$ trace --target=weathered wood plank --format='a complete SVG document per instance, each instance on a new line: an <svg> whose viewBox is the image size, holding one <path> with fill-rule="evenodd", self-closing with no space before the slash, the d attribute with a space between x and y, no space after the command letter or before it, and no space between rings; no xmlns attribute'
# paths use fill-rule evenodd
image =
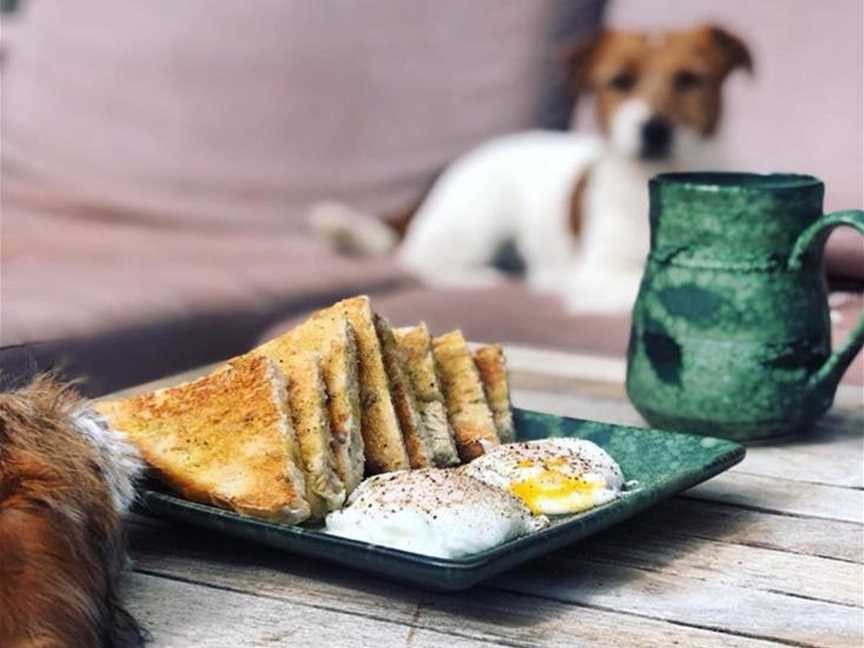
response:
<svg viewBox="0 0 864 648"><path fill-rule="evenodd" d="M860 564L757 547L744 546L675 535L673 529L629 525L623 528L617 528L562 550L551 558L553 562L558 559L578 565L585 561L627 566L670 575L745 588L787 594L858 607L864 606L864 569Z"/></svg>
<svg viewBox="0 0 864 648"><path fill-rule="evenodd" d="M748 450L748 456L738 470L758 475L857 489L864 489L864 465L860 459L864 454L864 430L854 430L855 437L839 438L828 438L827 434L806 443L773 446L755 447Z"/></svg>
<svg viewBox="0 0 864 648"><path fill-rule="evenodd" d="M542 374L551 378L574 379L589 379L593 382L623 385L626 373L626 362L624 358L617 357L574 353L519 345L507 344L506 349L508 367L511 372Z"/></svg>
<svg viewBox="0 0 864 648"><path fill-rule="evenodd" d="M749 474L745 472L746 466L740 470L727 472L687 491L686 496L763 510L857 523L864 523L864 491L860 490Z"/></svg>
<svg viewBox="0 0 864 648"><path fill-rule="evenodd" d="M643 528L650 528L673 537L704 539L736 545L742 545L864 564L864 544L861 526L853 523L799 517L751 510L723 504L678 497L659 504L648 511L611 529L622 534L637 533Z"/></svg>
<svg viewBox="0 0 864 648"><path fill-rule="evenodd" d="M430 648L488 648L488 642L362 616L342 613L336 610L324 609L220 589L211 588L134 572L125 585L130 611L151 634L153 648L246 648L290 645L294 648L332 646L348 648L365 648L369 646L426 646Z"/></svg>
<svg viewBox="0 0 864 648"><path fill-rule="evenodd" d="M555 600L599 607L707 628L793 643L822 646L860 646L864 642L863 611L859 608L735 586L663 572L656 572L583 560L564 561L549 558L539 560L530 567L493 580L493 584L509 591L547 596Z"/></svg>
<svg viewBox="0 0 864 648"><path fill-rule="evenodd" d="M862 609L800 598L770 591L772 585L780 584L780 574L771 578L757 568L733 569L734 560L727 552L699 573L695 560L679 561L675 553L664 550L659 539L653 571L616 564L603 564L564 552L493 580L497 588L625 614L660 618L678 625L696 626L761 638L806 641L823 634L839 640L852 637ZM406 616L416 602L417 591L322 563L315 563L230 539L217 539L193 530L178 536L177 530L143 530L133 535L134 556L139 569L270 596L287 597L298 602L313 596L324 605L341 605L338 609L366 615L378 606L387 605L391 617ZM447 596L442 599L458 601L458 606L487 605L495 595L484 587L471 593ZM777 615L784 609L788 611L788 623L769 623L760 629L758 610L768 610ZM764 559L763 550L740 546L742 562ZM722 607L730 601L745 601L751 608L746 614ZM734 585L713 581L711 570L729 569L724 579ZM812 566L812 558L787 554L788 560L803 559L799 567ZM843 582L841 596L854 597L853 585ZM543 603L525 601L520 606L536 606L538 611L544 609ZM442 595L428 595L426 600L441 602ZM809 590L824 593L826 584ZM346 586L353 592L349 597L344 590ZM833 572L849 577L838 568Z"/></svg>
<svg viewBox="0 0 864 648"><path fill-rule="evenodd" d="M241 557L221 557L217 560L178 559L173 557L159 561L158 574L170 575L170 580L151 572L133 574L128 596L131 610L156 637L156 646L263 646L268 641L296 646L431 646L472 646L492 644L533 648L588 645L634 647L661 645L766 647L778 644L694 627L506 592L487 590L448 595L430 593L394 585L321 564L295 562L274 567L272 556L247 554ZM148 568L140 558L138 569Z"/></svg>
<svg viewBox="0 0 864 648"><path fill-rule="evenodd" d="M646 426L645 422L627 401L622 401L619 397L602 396L598 394L587 394L583 392L559 393L538 389L530 389L515 384L512 396L514 406L559 415L640 427Z"/></svg>

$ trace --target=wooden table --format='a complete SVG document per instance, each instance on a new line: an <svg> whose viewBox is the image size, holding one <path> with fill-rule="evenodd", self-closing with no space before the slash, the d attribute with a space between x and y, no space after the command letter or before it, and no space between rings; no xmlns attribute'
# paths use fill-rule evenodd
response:
<svg viewBox="0 0 864 648"><path fill-rule="evenodd" d="M128 527L134 564L126 586L130 609L153 635L155 647L238 648L255 646L384 647L392 646L458 648L496 645L528 647L599 645L622 646L864 646L864 550L862 454L864 447L864 406L860 389L846 386L839 391L835 407L811 435L785 443L751 448L744 462L730 471L604 533L460 594L430 593L259 546L139 516L130 516ZM516 405L565 415L638 425L643 423L624 397L622 361L512 348L509 352Z"/></svg>

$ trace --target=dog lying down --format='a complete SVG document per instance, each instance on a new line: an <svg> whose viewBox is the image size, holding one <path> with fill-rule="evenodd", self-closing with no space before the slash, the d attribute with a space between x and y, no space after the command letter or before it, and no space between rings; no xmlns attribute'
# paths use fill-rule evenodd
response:
<svg viewBox="0 0 864 648"><path fill-rule="evenodd" d="M130 646L143 643L143 632L120 604L117 587L127 557L120 517L133 498L132 481L143 469L135 450L103 421L69 385L61 385L44 375L22 390L0 394L0 644L3 648L96 647Z"/></svg>
<svg viewBox="0 0 864 648"><path fill-rule="evenodd" d="M683 30L650 33L610 31L574 50L570 58L570 84L575 95L592 94L599 137L570 132L536 131L500 136L453 160L415 207L380 219L330 201L310 207L309 222L338 249L366 255L396 253L401 264L433 286L482 287L498 282L502 276L491 264L501 246L512 242L525 264L527 283L537 290L558 294L572 312L617 312L632 308L649 248L648 180L659 172L717 170L727 167L719 142L723 87L732 71L753 69L749 49L738 37L717 26L705 25Z"/></svg>

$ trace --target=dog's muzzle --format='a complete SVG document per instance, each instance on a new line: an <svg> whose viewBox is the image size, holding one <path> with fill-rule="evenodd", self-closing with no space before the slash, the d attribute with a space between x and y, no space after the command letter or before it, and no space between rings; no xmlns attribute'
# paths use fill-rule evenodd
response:
<svg viewBox="0 0 864 648"><path fill-rule="evenodd" d="M672 125L664 118L657 116L653 116L642 125L640 137L640 148L639 155L642 160L656 160L663 159L669 156L672 148L674 133Z"/></svg>

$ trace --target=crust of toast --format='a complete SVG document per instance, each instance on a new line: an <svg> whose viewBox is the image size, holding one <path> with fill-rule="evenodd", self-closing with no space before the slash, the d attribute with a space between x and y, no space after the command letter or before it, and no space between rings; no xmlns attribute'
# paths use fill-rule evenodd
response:
<svg viewBox="0 0 864 648"><path fill-rule="evenodd" d="M483 443L493 446L500 444L491 411L488 405L478 371L461 331L456 330L433 339L433 353L439 369L450 422L453 428L458 451L463 462L469 461L485 453Z"/></svg>
<svg viewBox="0 0 864 648"><path fill-rule="evenodd" d="M427 433L427 443L431 452L433 464L438 467L446 467L458 465L460 461L452 429L447 418L446 402L442 391L432 350L431 336L425 323L416 326L393 329L397 344L403 356L416 395L417 405Z"/></svg>
<svg viewBox="0 0 864 648"><path fill-rule="evenodd" d="M253 350L250 354L267 356L287 377L288 399L291 416L302 456L308 490L318 496L319 501L310 500L313 517L320 518L329 511L341 508L346 496L345 487L336 470L336 462L333 450L326 391L324 384L319 354L301 350L288 338L281 336Z"/></svg>
<svg viewBox="0 0 864 648"><path fill-rule="evenodd" d="M359 373L361 424L365 453L366 472L370 474L407 469L410 465L400 426L391 396L380 343L375 327L373 314L368 296L360 296L339 302L314 314L313 318L327 318L336 315L343 315L350 324L356 339Z"/></svg>
<svg viewBox="0 0 864 648"><path fill-rule="evenodd" d="M329 410L332 449L337 472L348 495L362 481L364 473L364 446L361 429L360 390L356 340L352 328L342 314L335 312L327 316L315 316L279 337L258 348L266 353L270 350L274 355L283 355L293 350L320 354L322 372L327 394L327 406Z"/></svg>
<svg viewBox="0 0 864 648"><path fill-rule="evenodd" d="M413 384L410 378L402 352L399 348L391 326L386 319L376 314L375 325L381 345L385 368L387 372L392 400L399 420L406 449L412 469L427 468L433 465L431 450L427 441L428 434L420 413L416 399Z"/></svg>
<svg viewBox="0 0 864 648"><path fill-rule="evenodd" d="M325 364L324 376L330 398L329 404L333 437L338 449L336 453L337 466L349 493L363 480L365 468L365 453L361 427L362 423L362 415L360 401L360 389L359 366L356 339L352 329L345 319L341 319L337 334L331 341L330 347L326 352L329 361Z"/></svg>
<svg viewBox="0 0 864 648"><path fill-rule="evenodd" d="M243 357L196 381L119 401L96 402L95 408L108 418L112 426L126 435L163 482L188 499L229 509L245 514L288 523L298 523L310 517L310 507L304 496L305 488L304 477L298 466L297 444L287 408L284 379L271 361L263 357Z"/></svg>
<svg viewBox="0 0 864 648"><path fill-rule="evenodd" d="M505 356L500 344L482 346L474 350L473 357L478 369L499 438L502 443L509 443L514 441L515 431L513 422L512 409Z"/></svg>

